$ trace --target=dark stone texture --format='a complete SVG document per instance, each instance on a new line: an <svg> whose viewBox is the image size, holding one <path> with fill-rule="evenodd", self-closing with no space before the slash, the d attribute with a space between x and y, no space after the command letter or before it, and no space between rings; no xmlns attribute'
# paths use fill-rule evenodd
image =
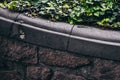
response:
<svg viewBox="0 0 120 80"><path fill-rule="evenodd" d="M78 57L71 54L70 54L63 52L55 51L48 49L41 49L39 53L39 57L41 63L42 61L43 63L56 66L65 67L75 68L81 66L89 64L89 62L87 58L83 57Z"/></svg>
<svg viewBox="0 0 120 80"><path fill-rule="evenodd" d="M72 74L67 74L62 72L56 71L54 74L54 78L53 76L52 80L85 80L85 78L81 76L77 76Z"/></svg>
<svg viewBox="0 0 120 80"><path fill-rule="evenodd" d="M45 67L27 67L27 79L30 80L49 80L51 75L51 70L49 68Z"/></svg>
<svg viewBox="0 0 120 80"><path fill-rule="evenodd" d="M11 35L11 37L13 37L27 42L39 45L48 47L58 49L66 50L67 46L67 45L69 38L68 39L69 35L67 34L61 33L48 30L36 27L25 24L19 24L21 25L17 25L13 27L13 31Z"/></svg>
<svg viewBox="0 0 120 80"><path fill-rule="evenodd" d="M77 68L73 69L75 68L62 67L52 66L51 68L53 71L57 71L62 72L66 74L71 74L84 77L86 80L94 80L94 79L91 75L91 71L92 67L89 65L87 66L85 66Z"/></svg>
<svg viewBox="0 0 120 80"><path fill-rule="evenodd" d="M6 75L8 74L9 71L11 73L12 71L15 72L15 74L19 73L20 76L23 77L25 76L25 67L22 65L15 62L13 62L9 60L9 61L8 60L5 60L0 58L0 73L1 73L1 75L7 74L6 75L4 77L6 76L7 77ZM0 77L0 80L1 80L1 77ZM16 72L15 71L16 71ZM2 73L1 73L2 72ZM6 79L7 80L7 79ZM9 79L8 80L9 80Z"/></svg>
<svg viewBox="0 0 120 80"><path fill-rule="evenodd" d="M120 64L118 61L117 63L113 61L107 60L95 59L94 61L94 65L92 70L91 68L91 75L94 79L95 80L120 80Z"/></svg>
<svg viewBox="0 0 120 80"><path fill-rule="evenodd" d="M37 62L37 56L36 47L32 45L26 44L22 42L17 42L11 39L6 39L4 37L0 45L0 56L3 56L1 57L8 60L22 62L30 64L36 64Z"/></svg>
<svg viewBox="0 0 120 80"><path fill-rule="evenodd" d="M2 58L0 58L0 71L9 70L10 70L14 69L15 63L10 61L8 61Z"/></svg>
<svg viewBox="0 0 120 80"><path fill-rule="evenodd" d="M120 63L119 61L107 60L98 58L90 57L86 56L86 57L79 54L69 53L71 52L60 51L52 49L44 48L40 46L36 46L29 43L22 42L17 40L14 40L9 38L1 37L0 35L0 80L41 80L120 80ZM37 62L38 59L38 64Z"/></svg>
<svg viewBox="0 0 120 80"><path fill-rule="evenodd" d="M15 71L0 71L0 80L23 80L23 78L19 75L20 74Z"/></svg>

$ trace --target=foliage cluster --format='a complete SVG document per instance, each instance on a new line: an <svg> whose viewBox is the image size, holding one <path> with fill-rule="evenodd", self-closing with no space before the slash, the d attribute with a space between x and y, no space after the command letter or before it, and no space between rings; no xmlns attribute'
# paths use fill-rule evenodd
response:
<svg viewBox="0 0 120 80"><path fill-rule="evenodd" d="M49 18L51 20L56 21L65 21L70 23L71 24L86 24L91 25L89 24L113 28L119 28L120 26L120 1L118 0L6 0L0 4L0 7L5 7L11 10L17 11L19 12L23 12L29 15L33 15L35 16L37 15L42 17Z"/></svg>

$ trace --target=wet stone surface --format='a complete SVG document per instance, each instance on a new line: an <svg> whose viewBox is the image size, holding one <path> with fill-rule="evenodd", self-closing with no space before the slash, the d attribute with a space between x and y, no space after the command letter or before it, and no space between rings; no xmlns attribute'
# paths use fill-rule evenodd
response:
<svg viewBox="0 0 120 80"><path fill-rule="evenodd" d="M54 78L53 76L52 80L85 80L85 78L81 76L71 75L73 74L68 74L56 71L54 74Z"/></svg>
<svg viewBox="0 0 120 80"><path fill-rule="evenodd" d="M30 80L49 80L49 79L51 75L51 70L49 68L45 67L27 67L27 79Z"/></svg>
<svg viewBox="0 0 120 80"><path fill-rule="evenodd" d="M44 48L40 49L39 54L39 60L40 58L39 62L42 62L46 64L56 66L65 67L74 68L82 66L89 64L89 60L87 58L83 57L78 57L71 54L69 54L65 52L54 51L49 49L42 49Z"/></svg>
<svg viewBox="0 0 120 80"><path fill-rule="evenodd" d="M17 72L13 71L1 71L0 74L0 80L23 80L23 79Z"/></svg>
<svg viewBox="0 0 120 80"><path fill-rule="evenodd" d="M56 50L43 47L35 45L28 43L23 42L16 40L3 37L0 36L0 80L120 80L120 61L116 61L103 59L92 57L87 56L83 56L79 54L72 53Z"/></svg>
<svg viewBox="0 0 120 80"><path fill-rule="evenodd" d="M99 59L95 59L94 62L94 67L93 65L94 69L93 67L91 74L92 72L91 77L92 75L95 79L100 80L119 80L120 79L119 75L120 77L120 63L118 61L104 60Z"/></svg>
<svg viewBox="0 0 120 80"><path fill-rule="evenodd" d="M1 43L0 46L0 53L1 57L8 60L21 62L29 64L33 64L37 63L37 57L36 46L30 45L26 43L20 42L16 42L15 40L9 39L5 39L3 38L0 42Z"/></svg>

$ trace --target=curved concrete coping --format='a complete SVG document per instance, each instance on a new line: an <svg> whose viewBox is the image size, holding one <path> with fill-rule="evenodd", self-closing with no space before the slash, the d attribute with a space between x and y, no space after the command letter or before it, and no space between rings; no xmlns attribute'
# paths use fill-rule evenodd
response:
<svg viewBox="0 0 120 80"><path fill-rule="evenodd" d="M74 52L80 54L87 55L91 56L104 58L109 59L116 60L120 60L120 43L111 42L98 40L86 38L83 37L71 36L72 38L71 37L68 49L69 51Z"/></svg>
<svg viewBox="0 0 120 80"><path fill-rule="evenodd" d="M99 57L116 60L120 60L120 33L119 31L111 30L106 30L100 29L93 27L86 26L80 25L73 25L75 26L62 22L54 22L39 18L33 18L22 15L24 14L17 15L20 13L13 13L7 10L2 9L0 8L0 30L0 34L2 34L3 33L8 35L8 31L10 37L15 38L20 40L38 45L39 45L56 49L64 50L76 53L81 54L92 56ZM4 14L5 13L7 14Z"/></svg>
<svg viewBox="0 0 120 80"><path fill-rule="evenodd" d="M19 13L12 12L6 9L4 9L0 8L0 16L1 16L5 18L15 20L19 14Z"/></svg>
<svg viewBox="0 0 120 80"><path fill-rule="evenodd" d="M71 28L72 30L73 25L67 24L68 23L58 22L54 22L47 20L39 18L36 18L28 17L22 14L20 14L17 19L18 22L23 22L21 23L27 24L41 28L42 28L55 31L69 34L71 33Z"/></svg>
<svg viewBox="0 0 120 80"><path fill-rule="evenodd" d="M80 54L81 52L81 54L93 56L97 57L108 58L106 59L120 60L120 33L119 31L109 30L105 30L93 27L85 26L81 25L80 24L78 28L78 25L74 26L74 27L71 34L71 38L70 38L68 50L72 52L75 52Z"/></svg>
<svg viewBox="0 0 120 80"><path fill-rule="evenodd" d="M107 41L116 42L120 42L120 31L110 30L107 29L107 30L102 29L88 26L81 25L77 25L75 26L74 27L72 33L72 35L83 37L88 38L99 40Z"/></svg>

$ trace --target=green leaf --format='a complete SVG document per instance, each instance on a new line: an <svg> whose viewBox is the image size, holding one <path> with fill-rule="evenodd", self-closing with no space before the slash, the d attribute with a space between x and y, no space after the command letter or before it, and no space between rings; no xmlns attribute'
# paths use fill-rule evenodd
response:
<svg viewBox="0 0 120 80"><path fill-rule="evenodd" d="M2 3L0 3L0 7L4 8L6 6Z"/></svg>
<svg viewBox="0 0 120 80"><path fill-rule="evenodd" d="M12 10L13 8L14 10L14 6L15 8L19 2L17 1L13 1L9 3L7 7Z"/></svg>

